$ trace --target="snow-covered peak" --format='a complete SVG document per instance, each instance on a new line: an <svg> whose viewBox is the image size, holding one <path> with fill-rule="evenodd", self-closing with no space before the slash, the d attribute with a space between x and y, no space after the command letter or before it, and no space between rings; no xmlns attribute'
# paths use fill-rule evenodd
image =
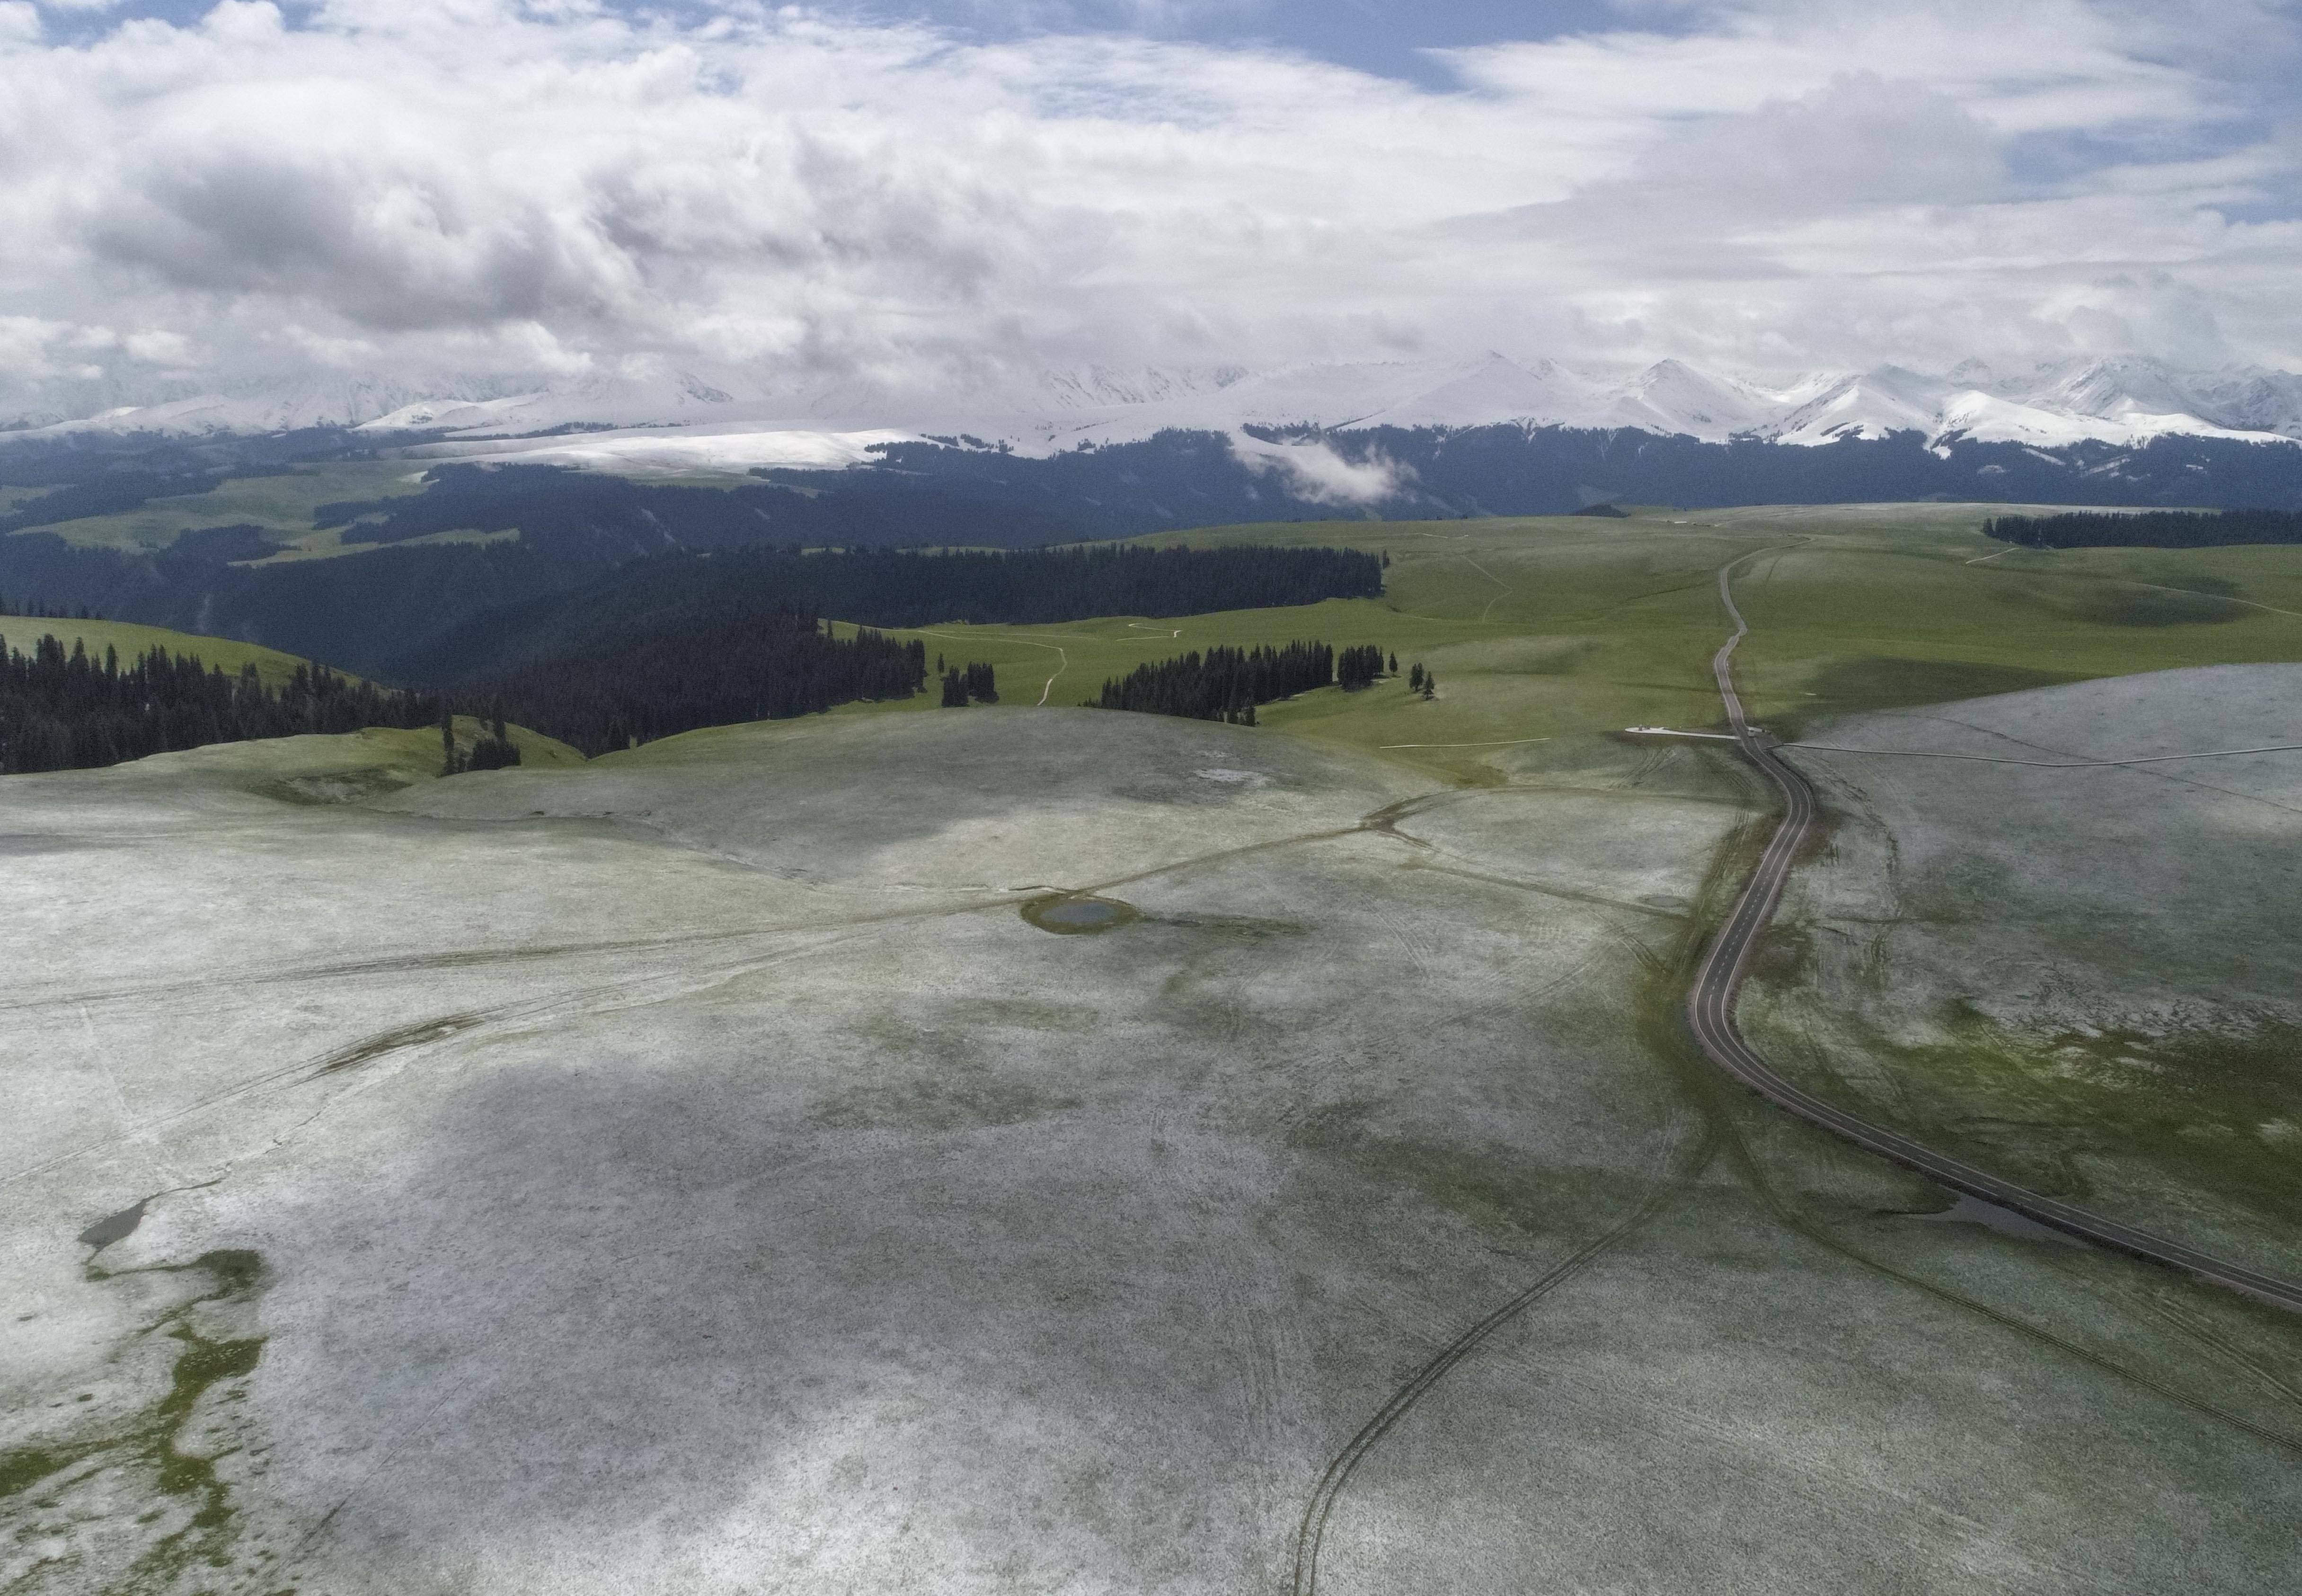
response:
<svg viewBox="0 0 2302 1596"><path fill-rule="evenodd" d="M1740 382L1709 375L1672 358L1651 365L1631 379L1592 419L1600 424L1630 426L1668 433L1680 433L1716 441L1747 432L1760 425L1779 408L1760 391Z"/></svg>
<svg viewBox="0 0 2302 1596"><path fill-rule="evenodd" d="M1249 375L1246 368L1234 365L1197 368L1141 367L1122 368L1090 365L1039 374L1037 387L1050 403L1061 409L1081 410L1166 403L1215 393Z"/></svg>
<svg viewBox="0 0 2302 1596"><path fill-rule="evenodd" d="M1595 395L1592 383L1548 359L1528 367L1491 351L1478 360L1424 374L1429 385L1369 415L1365 424L1403 427L1463 427L1509 423L1542 423L1588 410Z"/></svg>
<svg viewBox="0 0 2302 1596"><path fill-rule="evenodd" d="M2276 433L2290 438L2302 439L2302 375L2254 367L2197 375L2185 384L2196 402L2193 407L2217 424L2239 431Z"/></svg>
<svg viewBox="0 0 2302 1596"><path fill-rule="evenodd" d="M2091 361L2057 374L2047 384L2029 396L2030 401L2076 415L2118 420L2138 415L2160 416L2189 412L2196 405L2174 373L2157 361L2139 357L2121 357Z"/></svg>
<svg viewBox="0 0 2302 1596"><path fill-rule="evenodd" d="M692 449L636 444L563 449L569 461L609 469L745 470L767 463L854 456L870 442L967 435L1031 453L1142 439L1168 428L1224 433L1238 440L1291 429L1537 427L1630 428L1716 441L1742 437L1803 446L1916 432L1937 447L1957 438L2053 447L2095 440L2128 445L2170 433L2302 442L2302 375L2254 368L2189 373L2138 356L2071 362L2012 375L1970 360L1937 377L1895 365L1757 383L1668 358L1635 371L1608 372L1489 352L1473 358L1313 364L1249 372L1238 367L1080 367L1000 379L994 387L921 399L861 384L804 391L744 370L676 369L658 363L526 384L450 379L418 386L354 382L175 398L105 410L18 436L98 432L203 434L341 425L396 443L416 433L462 458L533 457L548 434L686 434L701 441Z"/></svg>
<svg viewBox="0 0 2302 1596"><path fill-rule="evenodd" d="M1903 431L1938 434L1947 405L1961 391L1947 382L1891 365L1834 379L1789 409L1751 431L1772 441L1799 444L1821 444L1844 438L1878 439Z"/></svg>
<svg viewBox="0 0 2302 1596"><path fill-rule="evenodd" d="M53 436L77 433L144 433L183 437L274 433L312 428L355 426L396 408L469 402L504 391L489 379L449 379L422 386L373 380L316 381L275 385L242 384L220 391L154 395L145 403L113 405L82 417L53 422L38 430Z"/></svg>

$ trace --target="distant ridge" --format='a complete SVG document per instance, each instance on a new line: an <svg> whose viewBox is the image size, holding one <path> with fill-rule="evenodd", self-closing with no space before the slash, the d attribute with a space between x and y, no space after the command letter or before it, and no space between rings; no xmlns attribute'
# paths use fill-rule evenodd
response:
<svg viewBox="0 0 2302 1596"><path fill-rule="evenodd" d="M1806 446L1916 432L1933 448L1957 441L2006 442L2052 449L2090 441L2129 447L2174 435L2268 443L2302 442L2302 375L2256 367L2191 371L2139 357L2099 357L2004 374L1972 360L1936 376L1895 365L1765 381L1714 374L1671 358L1628 374L1491 353L1471 359L1311 365L1257 372L1236 366L1061 370L964 393L900 395L853 385L802 393L737 371L666 369L521 387L498 379L441 379L433 384L353 381L161 398L65 418L28 411L0 441L148 434L197 438L335 427L445 458L511 459L659 476L861 463L875 445L925 440L1040 456L1080 446L1136 441L1172 429L1230 433L1252 450L1303 433L1494 426L1626 429L1714 442L1741 440Z"/></svg>

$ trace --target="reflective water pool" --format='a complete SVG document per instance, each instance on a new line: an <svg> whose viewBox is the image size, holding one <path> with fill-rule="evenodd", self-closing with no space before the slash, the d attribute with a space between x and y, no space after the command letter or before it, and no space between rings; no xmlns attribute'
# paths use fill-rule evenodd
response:
<svg viewBox="0 0 2302 1596"><path fill-rule="evenodd" d="M1091 934L1112 929L1140 918L1135 907L1123 902L1085 895L1056 895L1031 900L1021 905L1022 917L1039 928L1056 934Z"/></svg>

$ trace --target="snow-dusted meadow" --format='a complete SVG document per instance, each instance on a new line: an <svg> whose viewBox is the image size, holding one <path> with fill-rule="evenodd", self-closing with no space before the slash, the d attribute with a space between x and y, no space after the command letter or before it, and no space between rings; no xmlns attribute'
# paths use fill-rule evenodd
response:
<svg viewBox="0 0 2302 1596"><path fill-rule="evenodd" d="M1799 957L1753 992L1750 1008L1763 1047L1885 1115L2112 1214L2289 1279L2302 1274L2302 666L2234 665L2150 673L1844 718L1811 734L1825 749L1794 751L1835 815L1828 851L1792 880L1780 948Z"/></svg>
<svg viewBox="0 0 2302 1596"><path fill-rule="evenodd" d="M2165 1284L2122 1263L1903 1215L1941 1198L1721 1091L1672 1038L1670 1011L1688 920L1751 794L1699 752L1656 766L1600 741L1528 757L1508 786L1439 790L1398 769L1241 729L1082 711L1011 710L722 729L573 769L421 780L417 753L376 736L221 748L0 790L10 1114L0 1135L4 1565L12 1591L1284 1591L1320 1473L1391 1393L1481 1316L1597 1244L1584 1263L1451 1371L1358 1464L1323 1523L1317 1584L1330 1592L1628 1587L1684 1592L2265 1589L2302 1521L2289 1455L2247 1431L1939 1295L1944 1288L2095 1345L2183 1397L2278 1424L2275 1397L2105 1310L2099 1292ZM1029 898L1090 888L1141 913L1102 936L1047 936L1017 912Z"/></svg>

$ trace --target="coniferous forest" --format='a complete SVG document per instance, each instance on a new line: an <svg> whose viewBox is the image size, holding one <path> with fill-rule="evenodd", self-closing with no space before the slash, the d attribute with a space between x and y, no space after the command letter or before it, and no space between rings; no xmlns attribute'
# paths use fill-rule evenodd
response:
<svg viewBox="0 0 2302 1596"><path fill-rule="evenodd" d="M1984 534L2012 544L2042 550L2088 547L2202 548L2241 544L2289 544L2302 542L2302 512L2271 509L2238 509L2220 511L2152 511L2135 513L2076 512L2041 517L2005 516L1985 521Z"/></svg>
<svg viewBox="0 0 2302 1596"><path fill-rule="evenodd" d="M1083 548L936 553L752 548L635 561L592 586L489 608L404 657L392 673L429 691L393 692L312 668L279 693L160 653L126 667L68 657L53 638L11 671L0 770L31 770L103 764L207 743L375 725L417 727L453 711L517 722L594 754L702 727L811 713L853 701L910 697L926 684L925 645L895 643L874 630L839 638L819 620L827 612L870 626L962 621L1026 624L1110 614L1159 616L1294 605L1382 592L1383 558L1336 549L1251 546L1213 549ZM1382 650L1298 643L1282 648L1222 649L1144 668L1104 688L1105 705L1208 718L1252 718L1252 706L1336 681L1356 688L1384 674ZM998 701L991 666L955 663L941 685L947 706ZM469 752L443 751L443 774L517 763L517 748L499 731Z"/></svg>
<svg viewBox="0 0 2302 1596"><path fill-rule="evenodd" d="M667 556L632 562L590 586L482 612L397 659L385 673L400 679L453 685L490 676L525 659L576 651L644 617L655 626L684 626L740 604L759 612L785 606L873 627L909 628L946 623L1034 625L1104 616L1159 617L1307 604L1331 598L1374 597L1383 592L1380 556L1339 550L1248 546L1215 549L1082 548L1012 551L800 550L759 548Z"/></svg>
<svg viewBox="0 0 2302 1596"><path fill-rule="evenodd" d="M921 689L928 671L923 643L901 643L869 628L845 638L829 635L815 612L795 607L746 611L670 627L646 626L604 637L581 651L538 660L469 688L470 696L486 699L510 720L568 743L589 756L708 726L800 716L853 701L908 698Z"/></svg>
<svg viewBox="0 0 2302 1596"><path fill-rule="evenodd" d="M31 618L85 619L104 619L83 605L75 612L64 606L46 604L35 601L13 601L0 593L0 617L22 617Z"/></svg>
<svg viewBox="0 0 2302 1596"><path fill-rule="evenodd" d="M95 767L214 743L311 733L345 733L374 726L419 727L438 718L438 699L349 679L323 668L298 667L290 681L275 691L260 680L252 663L232 676L191 655L172 655L160 646L123 665L113 648L97 659L77 641L69 652L55 635L43 635L28 655L0 642L0 774Z"/></svg>
<svg viewBox="0 0 2302 1596"><path fill-rule="evenodd" d="M1332 684L1337 678L1337 651L1325 643L1298 641L1281 647L1259 646L1243 650L1222 646L1141 666L1125 677L1106 680L1098 697L1086 701L1086 706L1254 724L1253 707ZM1381 670L1382 651L1370 645L1342 651L1357 670L1374 661L1375 670L1352 685L1363 685Z"/></svg>

